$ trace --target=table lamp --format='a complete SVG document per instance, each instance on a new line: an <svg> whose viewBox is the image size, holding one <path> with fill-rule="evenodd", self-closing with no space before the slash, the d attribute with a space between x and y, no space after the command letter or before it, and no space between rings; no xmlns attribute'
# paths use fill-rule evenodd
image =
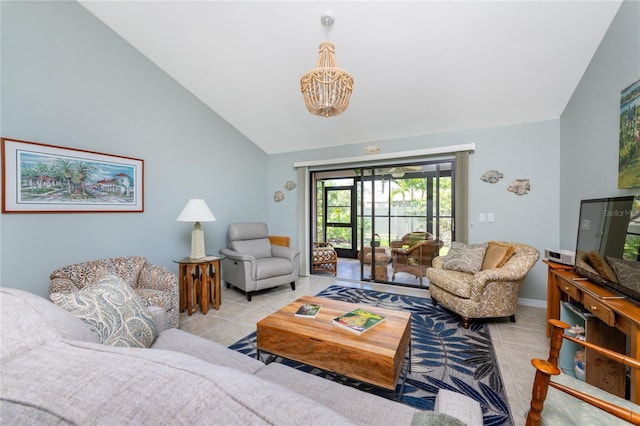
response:
<svg viewBox="0 0 640 426"><path fill-rule="evenodd" d="M176 221L187 222L195 222L194 228L192 232L191 251L190 259L201 259L206 257L204 242L204 233L201 227L200 222L216 221L216 219L203 199L190 199L179 215Z"/></svg>

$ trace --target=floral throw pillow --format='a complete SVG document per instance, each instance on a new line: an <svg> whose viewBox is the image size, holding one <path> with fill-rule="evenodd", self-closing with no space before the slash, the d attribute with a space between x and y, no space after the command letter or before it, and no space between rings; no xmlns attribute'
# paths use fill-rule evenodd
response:
<svg viewBox="0 0 640 426"><path fill-rule="evenodd" d="M445 257L443 264L443 268L449 270L454 270L471 274L476 274L481 270L485 254L488 244L474 244L466 245L462 243L453 241L448 253Z"/></svg>
<svg viewBox="0 0 640 426"><path fill-rule="evenodd" d="M95 284L85 287L78 292L72 293L53 293L49 296L53 302L81 319L98 337L101 343L112 346L139 347L149 348L157 336L157 330L151 314L143 302L131 287L118 276L110 274L103 277Z"/></svg>

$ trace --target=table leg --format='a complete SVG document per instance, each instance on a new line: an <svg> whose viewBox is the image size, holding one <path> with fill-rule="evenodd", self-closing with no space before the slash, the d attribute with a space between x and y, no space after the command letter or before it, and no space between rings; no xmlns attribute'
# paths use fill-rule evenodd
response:
<svg viewBox="0 0 640 426"><path fill-rule="evenodd" d="M181 264L179 267L179 309L180 312L184 312L187 306L187 265Z"/></svg>
<svg viewBox="0 0 640 426"><path fill-rule="evenodd" d="M187 305L188 315L191 316L195 311L195 306L196 298L195 291L196 283L195 283L197 271L197 265L193 264L187 266Z"/></svg>
<svg viewBox="0 0 640 426"><path fill-rule="evenodd" d="M214 303L214 307L217 311L219 309L221 302L221 281L220 260L216 260L212 266L215 265L214 295L215 299Z"/></svg>
<svg viewBox="0 0 640 426"><path fill-rule="evenodd" d="M209 270L210 264L200 264L201 283L201 290L200 307L202 314L206 314L208 312L209 302L210 297L209 294L210 283Z"/></svg>

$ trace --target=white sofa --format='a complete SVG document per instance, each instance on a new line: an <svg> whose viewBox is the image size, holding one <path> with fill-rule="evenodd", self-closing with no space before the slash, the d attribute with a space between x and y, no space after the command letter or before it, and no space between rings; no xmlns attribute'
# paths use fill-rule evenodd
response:
<svg viewBox="0 0 640 426"><path fill-rule="evenodd" d="M277 363L265 364L218 344L174 328L161 330L150 349L114 347L98 343L97 337L79 319L45 299L27 292L1 287L0 292L1 334L0 419L3 424L154 424L229 424L324 424L401 425L418 421L422 424L440 424L442 418L457 421L441 413L421 412L408 406L363 392ZM479 403L457 394L444 393L437 402L441 411L456 415L470 424L481 424L482 420ZM167 313L159 307L151 312L160 324L167 321L160 318Z"/></svg>

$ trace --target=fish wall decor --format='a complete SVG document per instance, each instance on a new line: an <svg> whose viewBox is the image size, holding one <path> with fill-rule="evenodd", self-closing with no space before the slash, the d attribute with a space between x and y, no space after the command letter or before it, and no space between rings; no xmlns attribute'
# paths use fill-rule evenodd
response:
<svg viewBox="0 0 640 426"><path fill-rule="evenodd" d="M507 187L507 191L511 192L519 196L528 194L531 188L529 179L514 179Z"/></svg>
<svg viewBox="0 0 640 426"><path fill-rule="evenodd" d="M274 197L273 197L275 202L279 202L283 200L285 197L282 191L277 191L274 193Z"/></svg>
<svg viewBox="0 0 640 426"><path fill-rule="evenodd" d="M488 183L493 184L497 183L500 179L504 177L503 173L498 172L500 171L494 170L490 170L486 172L479 178L483 181Z"/></svg>

